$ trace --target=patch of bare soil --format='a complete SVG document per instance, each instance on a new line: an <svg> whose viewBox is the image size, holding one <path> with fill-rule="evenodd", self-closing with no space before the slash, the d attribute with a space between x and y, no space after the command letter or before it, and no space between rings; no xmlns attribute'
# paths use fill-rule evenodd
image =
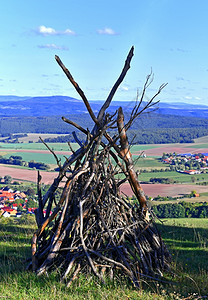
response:
<svg viewBox="0 0 208 300"><path fill-rule="evenodd" d="M155 197L159 195L165 197L165 196L174 197L179 197L186 194L190 194L192 190L196 190L199 194L203 192L207 192L207 187L205 186L198 186L186 184L142 184L142 187L146 195L147 195L151 197ZM121 191L130 197L134 195L129 184L128 183L124 183L121 187Z"/></svg>
<svg viewBox="0 0 208 300"><path fill-rule="evenodd" d="M17 168L10 167L2 165L0 165L0 176L3 177L6 175L10 175L14 180L26 181L37 182L37 170L32 170ZM48 184L52 184L52 183L54 179L58 174L58 172L51 172L41 171L42 181L43 183Z"/></svg>

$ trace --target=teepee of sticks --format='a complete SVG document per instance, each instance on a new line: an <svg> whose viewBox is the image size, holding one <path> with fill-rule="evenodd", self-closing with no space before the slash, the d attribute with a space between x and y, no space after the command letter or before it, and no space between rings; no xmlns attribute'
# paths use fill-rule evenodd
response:
<svg viewBox="0 0 208 300"><path fill-rule="evenodd" d="M74 279L78 277L80 273L94 273L103 283L108 277L112 279L118 274L125 274L136 287L140 287L141 278L157 278L163 276L163 272L169 269L171 258L153 220L151 212L148 208L144 192L138 180L133 161L127 136L127 132L134 120L142 113L153 107L155 98L166 85L161 85L156 94L147 102L143 101L145 92L152 80L152 74L148 75L140 98L136 102L128 121L124 124L124 115L121 106L112 116L106 112L117 89L123 80L129 68L133 56L134 48L132 47L127 57L122 71L118 79L112 88L108 97L96 117L84 93L57 55L55 59L79 94L84 102L90 116L94 122L94 127L91 132L77 124L63 117L64 121L72 125L86 135L85 143L80 142L74 132L74 136L80 147L61 165L55 153L46 145L55 157L59 166L59 173L45 195L41 196L41 177L38 172L38 192L39 206L36 212L36 219L38 227L32 238L32 258L30 266L35 273L39 275L58 269L60 276L60 280L69 286ZM120 191L120 186L127 180L139 203L133 204L124 197ZM54 196L57 188L64 183L62 194L57 204ZM117 128L117 134L111 135L112 128ZM42 213L46 208L46 214Z"/></svg>

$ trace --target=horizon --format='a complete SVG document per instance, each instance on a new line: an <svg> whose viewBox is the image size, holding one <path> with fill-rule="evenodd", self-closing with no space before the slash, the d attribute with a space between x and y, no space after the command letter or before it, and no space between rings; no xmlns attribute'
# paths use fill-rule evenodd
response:
<svg viewBox="0 0 208 300"><path fill-rule="evenodd" d="M9 99L3 100L1 98L3 97L8 98L6 97L22 98L26 98L20 101L26 101L29 99L33 98L37 98L62 97L66 97L71 99L74 100L82 102L84 104L83 100L80 97L80 100L77 96L77 98L66 95L42 95L30 96L8 95L0 95L0 99L0 103L9 102L16 102L19 100L7 100ZM162 104L171 106L172 105L180 106L181 105L187 105L187 103L185 102L170 102L160 101L157 103L158 105ZM130 104L132 104L136 101L134 100L121 100L123 99L118 100L112 99L111 105L112 104L113 106L114 102L122 102L126 104L126 102ZM197 106L201 108L202 107L208 107L208 104L202 104L194 103L190 103L191 106ZM95 102L102 102L102 103L106 100L104 99L88 99L88 100L90 103ZM145 102L147 102L147 100L142 101Z"/></svg>
<svg viewBox="0 0 208 300"><path fill-rule="evenodd" d="M131 46L135 47L134 56L131 63L131 67L124 81L119 88L114 98L115 101L133 101L141 91L147 75L153 70L154 80L146 95L147 99L153 96L161 84L168 83L157 99L164 103L183 103L201 105L208 105L207 85L208 75L208 64L206 60L208 45L206 28L208 24L206 13L208 6L208 2L204 0L194 1L165 0L157 1L149 0L144 3L133 0L129 3L122 3L117 0L111 1L107 0L101 3L91 0L87 2L79 0L71 3L65 0L59 0L59 11L56 3L46 0L39 2L20 0L11 4L4 1L0 14L2 27L0 54L4 59L1 63L0 86L0 94L23 97L28 94L32 97L60 95L80 99L78 95L56 62L53 56L58 55L82 89L89 101L97 101L97 99L106 99L113 85L119 76Z"/></svg>

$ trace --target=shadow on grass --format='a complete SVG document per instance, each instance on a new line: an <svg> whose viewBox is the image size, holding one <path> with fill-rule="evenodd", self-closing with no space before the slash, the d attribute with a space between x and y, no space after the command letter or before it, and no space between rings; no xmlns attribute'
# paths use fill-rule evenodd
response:
<svg viewBox="0 0 208 300"><path fill-rule="evenodd" d="M200 228L191 228L183 226L169 225L163 225L159 224L157 225L159 232L160 230L161 235L165 242L168 247L173 254L177 253L181 253L182 259L183 257L186 264L186 256L188 257L192 256L193 260L197 260L203 267L208 267L206 263L208 258L204 259L208 254L208 229ZM192 269L193 265L189 267Z"/></svg>

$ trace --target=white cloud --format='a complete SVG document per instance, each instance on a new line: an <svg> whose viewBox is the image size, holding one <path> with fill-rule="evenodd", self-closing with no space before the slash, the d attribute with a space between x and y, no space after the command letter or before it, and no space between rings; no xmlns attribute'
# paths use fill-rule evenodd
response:
<svg viewBox="0 0 208 300"><path fill-rule="evenodd" d="M197 96L194 97L188 96L183 97L188 100L201 100L201 98Z"/></svg>
<svg viewBox="0 0 208 300"><path fill-rule="evenodd" d="M191 100L193 98L190 96L185 96L185 99Z"/></svg>
<svg viewBox="0 0 208 300"><path fill-rule="evenodd" d="M130 89L126 86L122 86L118 88L122 91L128 91Z"/></svg>
<svg viewBox="0 0 208 300"><path fill-rule="evenodd" d="M37 32L39 34L44 36L51 35L75 35L75 32L69 29L67 29L63 31L58 31L53 28L44 26L45 25L42 25L38 27Z"/></svg>
<svg viewBox="0 0 208 300"><path fill-rule="evenodd" d="M48 49L63 50L67 51L70 49L67 47L63 46L59 46L55 44L47 44L43 45L38 45L38 48L44 49Z"/></svg>
<svg viewBox="0 0 208 300"><path fill-rule="evenodd" d="M103 29L98 29L97 32L98 34L111 35L117 35L117 34L113 29L106 27Z"/></svg>
<svg viewBox="0 0 208 300"><path fill-rule="evenodd" d="M66 29L63 33L63 34L70 35L75 35L75 32L69 29Z"/></svg>
<svg viewBox="0 0 208 300"><path fill-rule="evenodd" d="M43 26L45 25L41 25L40 27L39 25L38 31L40 34L47 35L55 35L57 33L55 29L48 27Z"/></svg>

